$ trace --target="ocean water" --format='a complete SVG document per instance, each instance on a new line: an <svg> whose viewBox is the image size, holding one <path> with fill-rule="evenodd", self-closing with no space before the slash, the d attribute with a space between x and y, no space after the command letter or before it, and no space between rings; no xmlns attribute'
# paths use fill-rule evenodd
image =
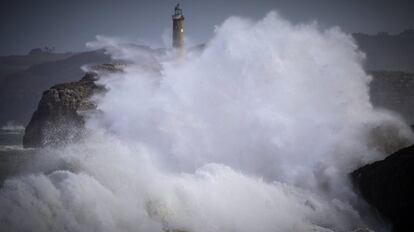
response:
<svg viewBox="0 0 414 232"><path fill-rule="evenodd" d="M29 157L33 154L34 150L32 149L24 149L22 143L24 132L24 127L20 126L15 126L5 125L0 130L0 182L3 182L6 177L12 176L17 174L19 169Z"/></svg>
<svg viewBox="0 0 414 232"><path fill-rule="evenodd" d="M24 128L22 127L9 127L5 126L0 129L0 146L2 146L2 151L7 149L7 147L12 148L11 146L17 147L21 147L22 143L22 139L24 134Z"/></svg>

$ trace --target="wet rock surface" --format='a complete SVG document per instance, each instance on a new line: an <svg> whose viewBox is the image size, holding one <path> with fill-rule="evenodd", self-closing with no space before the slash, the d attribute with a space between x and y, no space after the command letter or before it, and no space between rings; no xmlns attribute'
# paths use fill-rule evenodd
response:
<svg viewBox="0 0 414 232"><path fill-rule="evenodd" d="M411 231L414 226L414 222L412 219L412 211L414 207L414 144L394 153L385 159L364 166L358 169L351 174L352 179L354 184L358 189L366 201L376 209L381 215L392 223L394 232Z"/></svg>
<svg viewBox="0 0 414 232"><path fill-rule="evenodd" d="M95 82L98 78L98 73L102 73L102 71L111 72L121 71L117 65L106 64L97 66L93 68L95 71L88 72L80 81L60 84L54 86L44 92L36 110L33 114L31 119L25 130L25 134L23 138L23 143L24 147L42 147L48 145L61 145L62 143L73 142L80 138L84 131L85 117L86 113L96 109L96 105L91 99L91 95L101 92L105 90L103 86L99 86Z"/></svg>

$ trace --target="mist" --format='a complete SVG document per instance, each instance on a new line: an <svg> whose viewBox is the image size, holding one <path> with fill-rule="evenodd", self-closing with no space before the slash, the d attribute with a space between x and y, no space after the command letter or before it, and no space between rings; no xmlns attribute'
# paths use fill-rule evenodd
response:
<svg viewBox="0 0 414 232"><path fill-rule="evenodd" d="M117 39L99 37L88 45L94 48L105 48L114 58L129 62L122 73L104 74L99 81L109 91L93 97L98 106L98 112L90 115L87 124L88 131L83 141L57 148L50 147L39 150L34 161L25 167L25 174L7 179L0 191L1 229L12 231L279 231L352 231L359 229L387 231L387 225L371 215L352 188L348 174L362 165L380 159L413 141L413 135L410 129L396 113L375 109L370 102L368 85L371 78L364 70L364 54L360 52L351 36L341 31L340 27L324 28L315 23L293 24L272 11L259 21L236 17L230 17L217 27L213 37L202 51L188 49L185 57L172 50L165 55L155 55L127 45Z"/></svg>

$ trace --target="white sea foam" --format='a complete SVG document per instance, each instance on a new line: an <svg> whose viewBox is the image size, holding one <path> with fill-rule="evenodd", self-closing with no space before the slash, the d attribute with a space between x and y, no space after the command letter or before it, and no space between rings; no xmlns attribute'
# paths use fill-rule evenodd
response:
<svg viewBox="0 0 414 232"><path fill-rule="evenodd" d="M21 145L0 145L0 151L19 151L30 150L34 150L31 148L25 148Z"/></svg>
<svg viewBox="0 0 414 232"><path fill-rule="evenodd" d="M24 130L25 129L24 126L21 125L15 122L11 121L9 122L8 122L4 125L0 127L0 130L9 131L15 131L20 132Z"/></svg>
<svg viewBox="0 0 414 232"><path fill-rule="evenodd" d="M12 231L145 231L179 230L190 231L352 231L358 228L375 228L379 231L387 230L359 213L358 199L348 181L348 173L363 164L383 157L390 152L413 141L412 131L398 118L386 112L374 109L369 101L368 86L370 78L361 67L364 57L359 51L352 38L338 28L320 29L316 23L293 25L273 12L257 22L235 17L230 18L217 28L215 35L201 54L187 54L187 58L172 59L173 54L162 57L127 49L113 40L103 39L92 45L107 47L117 58L129 59L131 64L123 72L104 76L100 82L110 90L104 95L95 97L101 113L89 119L88 124L91 134L85 141L58 149L46 148L25 172L34 174L8 179L0 191L0 222L3 229ZM142 60L158 63L148 68L141 66Z"/></svg>

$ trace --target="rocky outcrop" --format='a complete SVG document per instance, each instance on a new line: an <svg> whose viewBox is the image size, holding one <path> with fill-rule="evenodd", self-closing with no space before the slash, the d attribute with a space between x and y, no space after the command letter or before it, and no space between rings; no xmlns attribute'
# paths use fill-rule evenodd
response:
<svg viewBox="0 0 414 232"><path fill-rule="evenodd" d="M33 114L31 119L25 130L25 134L23 138L23 143L24 147L40 147L48 145L61 145L62 143L73 142L80 138L84 130L85 116L87 112L93 111L97 108L92 100L91 102L91 96L96 93L103 91L104 87L100 86L95 83L98 77L98 73L107 72L113 72L120 71L119 65L106 64L93 67L91 72L86 73L84 77L79 81L55 85L48 90L44 92L36 110Z"/></svg>
<svg viewBox="0 0 414 232"><path fill-rule="evenodd" d="M80 81L56 85L44 92L38 106L26 128L23 140L23 145L26 147L36 147L53 144L61 144L63 141L72 140L80 136L84 123L84 120L80 113L82 111L94 109L94 104L88 99L95 91L100 89L95 83L96 74L91 73L87 73Z"/></svg>
<svg viewBox="0 0 414 232"><path fill-rule="evenodd" d="M398 151L385 159L362 167L358 169L351 174L354 185L358 188L361 194L369 204L376 208L381 215L392 223L394 232L411 231L414 226L414 222L412 218L414 207L414 145Z"/></svg>

